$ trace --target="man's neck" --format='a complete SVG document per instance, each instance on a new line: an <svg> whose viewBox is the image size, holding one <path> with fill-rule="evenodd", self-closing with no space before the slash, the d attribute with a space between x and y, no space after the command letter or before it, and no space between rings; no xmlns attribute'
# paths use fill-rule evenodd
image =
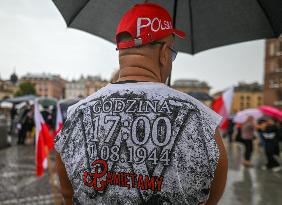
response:
<svg viewBox="0 0 282 205"><path fill-rule="evenodd" d="M161 82L161 81L160 77L156 75L157 74L153 72L149 69L138 67L124 67L120 69L120 73L118 81L134 80L139 81L156 82Z"/></svg>
<svg viewBox="0 0 282 205"><path fill-rule="evenodd" d="M148 82L160 82L156 80L148 77L147 79L147 77L133 76L129 76L127 77L122 77L117 80L117 82L126 81L133 81Z"/></svg>

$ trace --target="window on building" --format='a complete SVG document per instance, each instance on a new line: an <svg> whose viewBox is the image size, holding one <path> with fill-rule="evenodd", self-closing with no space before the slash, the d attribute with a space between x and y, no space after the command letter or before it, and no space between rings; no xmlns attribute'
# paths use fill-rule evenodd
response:
<svg viewBox="0 0 282 205"><path fill-rule="evenodd" d="M282 90L277 90L276 96L277 94L277 99L278 101L282 101Z"/></svg>
<svg viewBox="0 0 282 205"><path fill-rule="evenodd" d="M244 101L245 97L244 96L240 96L240 100L243 101Z"/></svg>
<svg viewBox="0 0 282 205"><path fill-rule="evenodd" d="M277 66L275 61L270 61L269 64L269 72L275 72Z"/></svg>
<svg viewBox="0 0 282 205"><path fill-rule="evenodd" d="M269 88L279 88L279 81L276 79L270 79L269 82Z"/></svg>
<svg viewBox="0 0 282 205"><path fill-rule="evenodd" d="M260 105L262 104L262 100L261 96L258 96L257 101L259 106Z"/></svg>
<svg viewBox="0 0 282 205"><path fill-rule="evenodd" d="M247 108L250 108L250 104L249 101L246 105Z"/></svg>
<svg viewBox="0 0 282 205"><path fill-rule="evenodd" d="M272 56L275 54L275 45L272 41L269 46L269 55Z"/></svg>
<svg viewBox="0 0 282 205"><path fill-rule="evenodd" d="M250 101L250 96L248 96L246 97L247 101Z"/></svg>
<svg viewBox="0 0 282 205"><path fill-rule="evenodd" d="M282 59L281 57L278 61L278 70L277 68L278 72L281 72L282 70Z"/></svg>

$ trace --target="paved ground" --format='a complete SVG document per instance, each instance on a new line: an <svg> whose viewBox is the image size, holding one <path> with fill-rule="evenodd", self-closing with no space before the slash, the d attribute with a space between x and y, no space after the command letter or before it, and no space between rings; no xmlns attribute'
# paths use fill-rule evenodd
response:
<svg viewBox="0 0 282 205"><path fill-rule="evenodd" d="M278 173L274 173L269 171L264 171L260 169L264 162L263 152L258 149L255 150L255 154L253 158L254 163L254 167L248 169L243 167L240 162L241 162L242 147L236 143L231 146L227 146L229 157L229 170L227 187L222 199L218 205L278 205L282 204L282 172ZM0 150L0 205L23 204L29 205L34 204L34 205L47 204L49 205L54 204L54 200L48 178L48 174L39 178L35 176L34 153L34 149L32 145L24 146L15 146Z"/></svg>
<svg viewBox="0 0 282 205"><path fill-rule="evenodd" d="M14 145L14 146L0 150L0 205L24 204L27 205L49 205L54 204L54 197L51 193L51 186L50 186L48 173L41 177L36 177L35 172L35 160L34 156L35 151L33 145L22 146L18 146Z"/></svg>
<svg viewBox="0 0 282 205"><path fill-rule="evenodd" d="M243 147L239 144L236 143L231 146L226 145L229 157L229 169L227 186L224 194L219 204L220 205L282 205L282 172L275 173L271 171L265 171L261 169L265 162L264 154L262 149L257 146L256 147L253 157L253 162L254 166L251 168L246 168L241 165ZM279 162L282 162L281 157Z"/></svg>

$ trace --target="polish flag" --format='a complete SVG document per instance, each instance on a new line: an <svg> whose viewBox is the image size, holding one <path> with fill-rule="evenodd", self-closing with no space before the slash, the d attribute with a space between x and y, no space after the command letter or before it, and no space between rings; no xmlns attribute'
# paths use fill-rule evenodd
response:
<svg viewBox="0 0 282 205"><path fill-rule="evenodd" d="M56 120L56 129L54 133L54 137L59 133L63 126L63 120L61 108L59 104L60 103L57 103L57 107Z"/></svg>
<svg viewBox="0 0 282 205"><path fill-rule="evenodd" d="M47 164L47 157L49 153L53 148L54 146L54 140L52 136L50 135L48 127L43 118L41 114L39 109L39 105L37 100L35 100L34 105L34 116L36 132L36 175L41 177L44 173L44 169L46 169L48 165Z"/></svg>
<svg viewBox="0 0 282 205"><path fill-rule="evenodd" d="M234 87L230 87L232 88L227 89L223 94L216 99L215 100L212 105L212 109L217 113L223 117L223 120L221 121L220 128L222 130L224 130L228 128L228 118L231 112L231 110L234 92Z"/></svg>

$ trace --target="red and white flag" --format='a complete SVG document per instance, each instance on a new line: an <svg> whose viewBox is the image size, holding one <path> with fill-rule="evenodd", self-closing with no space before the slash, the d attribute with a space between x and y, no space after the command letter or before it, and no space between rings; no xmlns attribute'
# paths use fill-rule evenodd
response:
<svg viewBox="0 0 282 205"><path fill-rule="evenodd" d="M55 130L56 129L54 133L54 137L55 136L59 133L63 126L63 120L61 108L59 104L60 103L57 103L57 107L56 120L56 126Z"/></svg>
<svg viewBox="0 0 282 205"><path fill-rule="evenodd" d="M234 87L230 87L232 88L227 89L223 94L216 99L215 100L212 105L212 109L217 113L223 117L223 120L221 121L220 128L222 130L224 130L228 128L228 118L231 112L231 110L233 99L234 91Z"/></svg>
<svg viewBox="0 0 282 205"><path fill-rule="evenodd" d="M48 127L43 118L41 113L40 113L38 101L36 100L35 99L34 106L34 117L36 132L36 175L41 177L44 173L44 169L46 169L48 165L47 164L47 157L49 153L49 151L53 149L54 145L54 138L50 135Z"/></svg>

